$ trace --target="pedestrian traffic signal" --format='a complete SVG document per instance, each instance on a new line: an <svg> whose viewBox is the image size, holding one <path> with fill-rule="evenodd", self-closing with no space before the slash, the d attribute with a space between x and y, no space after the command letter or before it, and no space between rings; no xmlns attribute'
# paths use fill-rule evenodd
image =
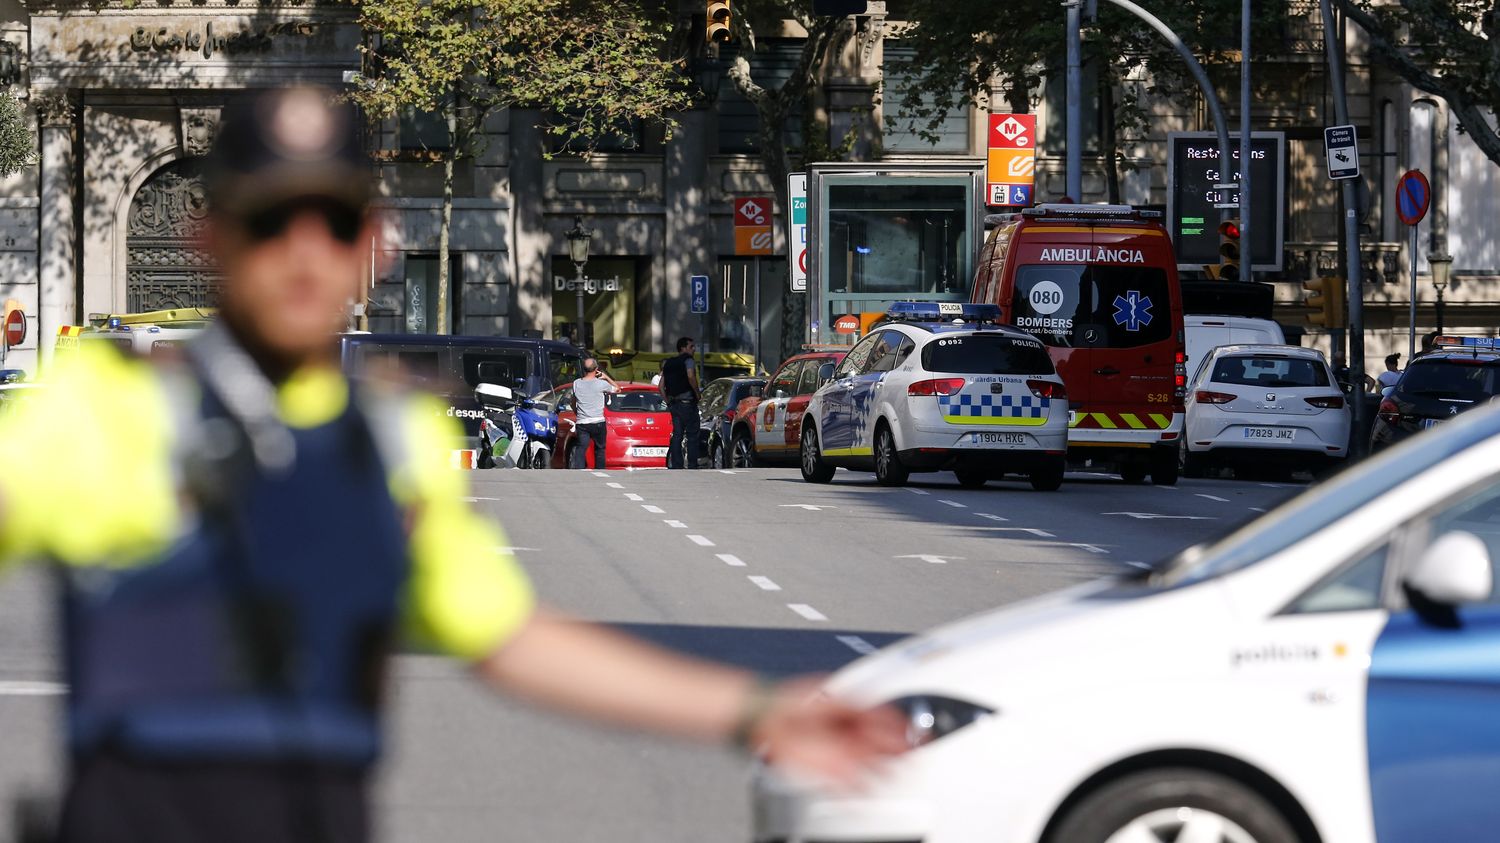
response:
<svg viewBox="0 0 1500 843"><path fill-rule="evenodd" d="M1230 219L1220 223L1218 227L1220 242L1219 249L1220 261L1217 274L1213 276L1216 280L1233 281L1241 280L1240 261L1240 225L1238 219Z"/></svg>
<svg viewBox="0 0 1500 843"><path fill-rule="evenodd" d="M1304 281L1303 286L1307 294L1303 304L1313 310L1308 315L1309 323L1328 329L1342 328L1346 325L1345 292L1345 279L1339 276L1324 276L1314 280Z"/></svg>
<svg viewBox="0 0 1500 843"><path fill-rule="evenodd" d="M707 5L706 40L710 43L718 43L727 42L732 38L730 29L731 17L731 9L729 0L710 0Z"/></svg>

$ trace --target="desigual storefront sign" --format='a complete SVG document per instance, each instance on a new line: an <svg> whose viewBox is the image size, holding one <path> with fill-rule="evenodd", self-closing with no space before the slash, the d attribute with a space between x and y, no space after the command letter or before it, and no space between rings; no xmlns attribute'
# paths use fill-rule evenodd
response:
<svg viewBox="0 0 1500 843"><path fill-rule="evenodd" d="M582 279L578 278L571 261L562 255L552 258L553 337L564 338L569 334L563 327L577 321L578 291L583 290L585 323L592 326L593 348L636 348L636 296L639 277L639 263L636 258L624 257L593 258L586 264Z"/></svg>

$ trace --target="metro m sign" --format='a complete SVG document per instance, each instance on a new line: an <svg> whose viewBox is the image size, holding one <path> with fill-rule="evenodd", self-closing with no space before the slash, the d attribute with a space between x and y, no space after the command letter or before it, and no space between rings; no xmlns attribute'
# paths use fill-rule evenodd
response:
<svg viewBox="0 0 1500 843"><path fill-rule="evenodd" d="M1025 114L990 114L989 119L989 130L987 147L993 149L1035 149L1035 115Z"/></svg>

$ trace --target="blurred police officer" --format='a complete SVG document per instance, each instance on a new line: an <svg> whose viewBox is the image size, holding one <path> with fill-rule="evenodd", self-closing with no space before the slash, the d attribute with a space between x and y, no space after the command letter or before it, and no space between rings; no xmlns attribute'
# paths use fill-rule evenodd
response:
<svg viewBox="0 0 1500 843"><path fill-rule="evenodd" d="M205 176L211 207L207 244L224 273L220 323L188 348L185 365L164 369L101 349L58 372L49 389L0 431L0 558L51 557L64 574L68 730L72 760L60 835L68 843L253 843L359 841L368 838L367 791L380 744L381 681L392 645L404 632L477 664L479 676L499 688L549 706L617 723L711 741L755 742L776 760L848 778L904 743L898 718L886 710L858 711L826 698L809 699L807 681L772 687L746 672L679 657L593 625L571 621L536 606L529 582L510 556L495 556L505 537L464 503L465 475L442 467L443 445L461 433L433 402L342 377L332 337L363 280L375 226L368 209L370 186L352 112L313 88L267 92L228 108ZM90 448L77 447L78 424L90 429Z"/></svg>

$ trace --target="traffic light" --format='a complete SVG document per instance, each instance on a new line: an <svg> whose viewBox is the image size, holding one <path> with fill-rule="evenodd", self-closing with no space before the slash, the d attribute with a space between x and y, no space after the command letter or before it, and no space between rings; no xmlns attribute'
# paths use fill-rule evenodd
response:
<svg viewBox="0 0 1500 843"><path fill-rule="evenodd" d="M1220 223L1218 227L1220 242L1219 249L1220 261L1217 274L1213 276L1216 280L1233 281L1241 280L1240 261L1240 227L1238 219L1230 219Z"/></svg>
<svg viewBox="0 0 1500 843"><path fill-rule="evenodd" d="M1315 311L1308 314L1308 322L1326 329L1342 328L1346 325L1345 292L1345 279L1339 276L1324 276L1314 280L1304 281L1303 286L1307 294L1303 304Z"/></svg>
<svg viewBox="0 0 1500 843"><path fill-rule="evenodd" d="M731 41L731 9L729 0L709 0L707 7L706 40L710 43L721 43Z"/></svg>

